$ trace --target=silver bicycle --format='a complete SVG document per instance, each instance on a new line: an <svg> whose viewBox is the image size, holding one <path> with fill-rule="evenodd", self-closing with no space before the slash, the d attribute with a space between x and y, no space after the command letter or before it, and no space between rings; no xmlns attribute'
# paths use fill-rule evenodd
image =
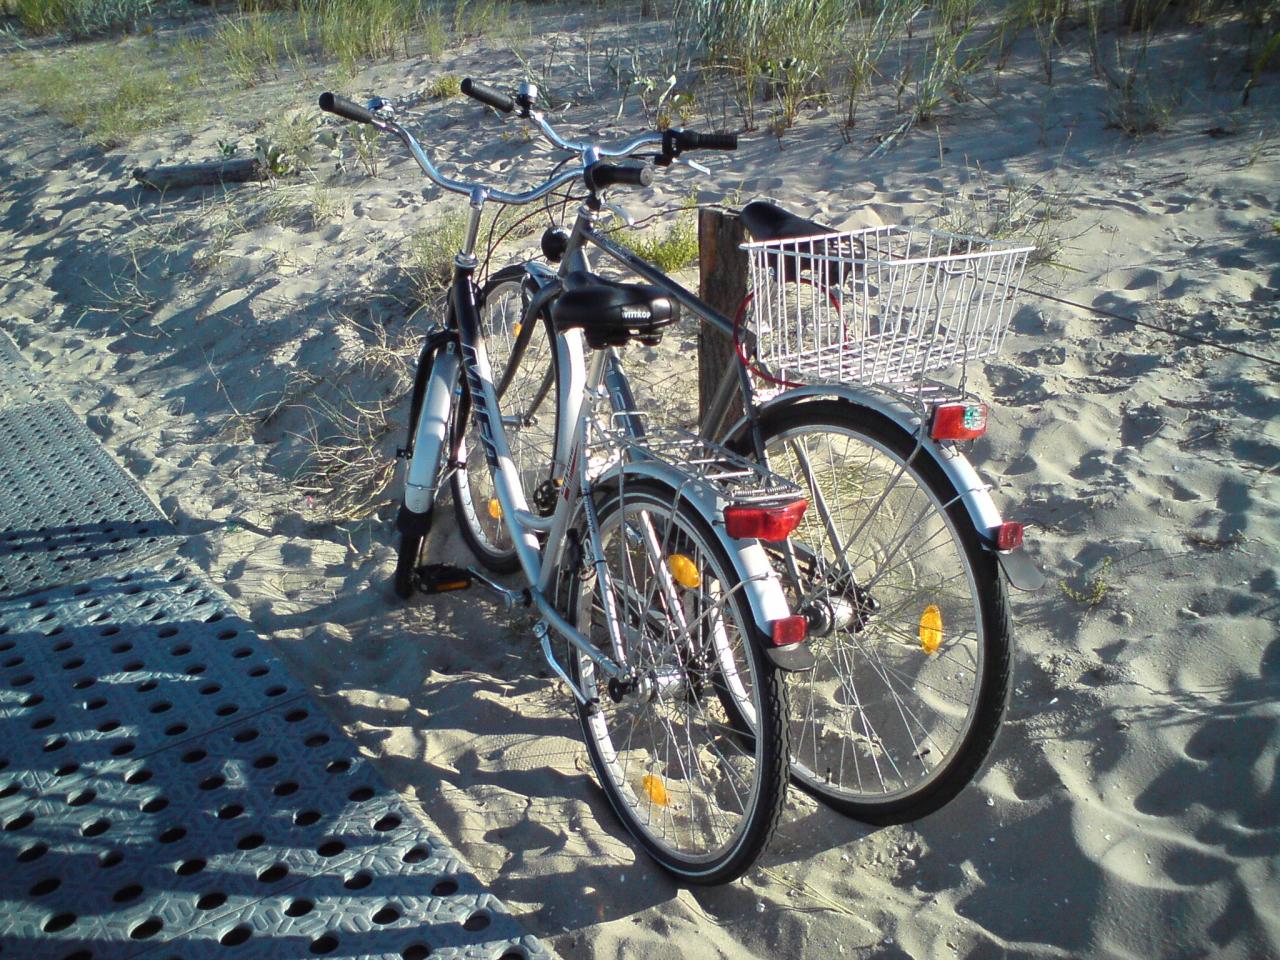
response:
<svg viewBox="0 0 1280 960"><path fill-rule="evenodd" d="M569 231L549 227L542 240L545 259L503 268L482 288L479 317L496 349L507 350L504 377L525 490L538 509L548 510L568 467L569 437L551 427L565 398L562 351L550 316L589 271L588 252L646 281L697 318L733 338L741 362L729 365L705 412L699 432L800 486L811 505L791 534L777 530L764 536L795 613L804 616L813 669L788 673L791 774L797 784L845 814L873 823L898 823L927 815L952 799L978 772L997 736L1009 693L1013 644L1004 580L1031 590L1041 578L1021 549L1021 524L1005 521L960 446L985 430L986 408L965 389L964 364L996 353L1002 344L1028 247L891 227L840 233L764 202L748 204L741 217L749 233L750 291L734 318L725 316L609 237L600 224L607 210L587 197ZM459 512L461 527L483 562L495 570L516 562L500 527L463 497ZM658 168L686 161L690 150L736 148L736 137L669 130L635 142L653 144ZM602 374L616 422L638 441L647 436L616 350L608 349ZM494 105L531 123L559 147L564 145L535 107L536 89L529 84ZM958 368L960 382L948 384L930 375ZM744 413L730 415L735 398Z"/></svg>
<svg viewBox="0 0 1280 960"><path fill-rule="evenodd" d="M477 302L475 245L485 203L529 204L572 181L582 181L595 201L610 186L644 183L651 171L607 162L653 141L644 137L616 147L561 142L579 162L535 188L520 194L443 176L382 100L365 107L327 92L320 99L321 109L398 136L431 181L470 200L468 230L456 259L444 317L429 330L415 381L403 500L397 523L402 536L395 585L400 594L456 588L477 576L513 604L532 606L541 618L534 631L549 665L573 692L590 760L614 810L642 849L668 870L691 883L724 883L742 874L754 861L778 822L785 790L788 752L785 689L778 672L812 666L804 641L804 618L793 613L759 536L766 528L793 526L805 506L796 486L726 449L688 435L641 437L618 426L603 390L609 346L635 339L654 343L679 316L679 304L652 287L580 277L546 314L556 345L555 377L560 389L553 430L563 441L565 464L549 502L533 510L522 485L520 452L507 440L510 427L526 424L518 397L510 393L510 367L492 369ZM451 479L460 513L485 517L486 537L501 532L524 586L512 590L471 571L424 563L422 552L438 490ZM469 81L463 88L475 98L501 107L505 98Z"/></svg>

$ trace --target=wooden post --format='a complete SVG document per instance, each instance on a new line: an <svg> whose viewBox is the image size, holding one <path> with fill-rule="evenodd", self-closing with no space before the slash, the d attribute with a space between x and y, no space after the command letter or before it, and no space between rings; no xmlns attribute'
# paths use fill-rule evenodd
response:
<svg viewBox="0 0 1280 960"><path fill-rule="evenodd" d="M207 185L269 179L270 173L255 157L172 166L159 166L149 169L139 168L134 171L134 178L144 186L158 190L176 189L190 186Z"/></svg>
<svg viewBox="0 0 1280 960"><path fill-rule="evenodd" d="M711 306L731 319L735 316L747 291L748 261L746 252L739 248L746 238L737 214L702 208L699 212L698 228L700 281L698 295ZM731 338L704 322L699 331L699 423L703 422L718 387L738 362ZM741 400L735 390L725 423L731 423L742 414Z"/></svg>

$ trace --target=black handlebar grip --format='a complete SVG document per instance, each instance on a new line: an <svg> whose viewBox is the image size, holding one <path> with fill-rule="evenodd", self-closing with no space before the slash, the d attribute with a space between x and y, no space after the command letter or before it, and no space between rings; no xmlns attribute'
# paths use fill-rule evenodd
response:
<svg viewBox="0 0 1280 960"><path fill-rule="evenodd" d="M505 113L511 113L515 107L514 101L509 97L481 83L475 81L470 78L465 78L461 84L461 90L465 95Z"/></svg>
<svg viewBox="0 0 1280 960"><path fill-rule="evenodd" d="M362 123L372 123L374 119L373 113L366 108L342 96L329 92L320 94L319 105L321 109L352 121Z"/></svg>
<svg viewBox="0 0 1280 960"><path fill-rule="evenodd" d="M736 150L738 146L738 135L733 133L721 133L701 134L691 131L675 130L670 132L670 140L676 149L667 151L677 155L684 150Z"/></svg>
<svg viewBox="0 0 1280 960"><path fill-rule="evenodd" d="M619 165L602 162L597 162L586 169L583 180L590 191L595 192L616 185L649 186L653 180L653 168L651 164L631 165Z"/></svg>

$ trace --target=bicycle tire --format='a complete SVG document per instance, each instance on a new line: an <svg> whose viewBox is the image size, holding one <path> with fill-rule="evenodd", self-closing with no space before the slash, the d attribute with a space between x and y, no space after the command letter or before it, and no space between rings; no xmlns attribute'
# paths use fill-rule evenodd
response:
<svg viewBox="0 0 1280 960"><path fill-rule="evenodd" d="M532 506L537 486L550 476L555 452L555 425L560 393L551 351L555 334L548 316L541 316L508 386L497 399L513 461L521 477L526 499ZM483 566L497 573L513 573L520 567L516 551L501 517L487 460L482 454L474 422L468 424L464 440L466 455L451 479L457 521L468 546ZM512 355L518 325L524 322L523 268L517 265L500 270L482 287L477 305L496 388L500 385ZM541 399L535 397L549 370L551 378Z"/></svg>
<svg viewBox="0 0 1280 960"><path fill-rule="evenodd" d="M848 402L818 399L765 412L760 424L770 468L796 481L810 494L810 508L791 542L812 547L821 541L823 558L809 550L810 583L789 585L796 606L825 601L832 622L853 611L849 624L809 638L819 664L810 674L788 674L792 780L828 805L851 818L878 825L908 822L932 813L954 798L978 774L996 739L1009 696L1012 658L1012 625L1004 586L995 555L983 546L951 481L911 434L882 414ZM813 485L847 495L824 523L813 497ZM802 442L810 453L826 447L825 482L811 455L807 472L800 469L796 450ZM848 586L850 571L880 609L862 612L867 598ZM898 560L912 528L922 530L924 553L914 545ZM859 543L831 543L830 531L858 536ZM971 681L962 683L965 658L972 658ZM836 555L841 549L849 564L836 573ZM886 740L891 731L904 741L901 750ZM876 517L889 522L887 544ZM953 685L964 697L948 704ZM964 569L948 575L948 563Z"/></svg>
<svg viewBox="0 0 1280 960"><path fill-rule="evenodd" d="M616 815L648 856L685 882L703 885L727 883L748 870L777 828L785 795L787 771L785 687L767 656L726 551L718 536L686 502L676 501L670 488L638 480L597 494L603 558L609 570L627 648L619 653L655 681L651 693L616 699L591 659L571 649L569 674L590 699L577 707L583 735L596 776ZM597 566L587 562L580 573L567 564L558 582L560 609L593 641L610 650ZM695 587L673 586L674 605L662 595L653 549L635 546L647 523L652 525L658 556L679 550L700 573ZM714 674L730 661L759 721L746 737L723 713Z"/></svg>

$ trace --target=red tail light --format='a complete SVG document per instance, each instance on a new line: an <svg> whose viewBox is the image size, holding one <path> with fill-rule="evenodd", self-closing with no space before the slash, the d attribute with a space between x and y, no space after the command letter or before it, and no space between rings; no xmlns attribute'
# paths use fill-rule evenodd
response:
<svg viewBox="0 0 1280 960"><path fill-rule="evenodd" d="M806 618L802 615L795 615L773 621L771 625L773 646L778 647L790 646L804 641L807 635L808 624Z"/></svg>
<svg viewBox="0 0 1280 960"><path fill-rule="evenodd" d="M807 500L800 499L784 505L754 506L731 506L724 509L725 528L729 536L740 539L760 539L772 542L786 539L798 525L807 507Z"/></svg>
<svg viewBox="0 0 1280 960"><path fill-rule="evenodd" d="M1024 530L1022 523L1010 521L1003 523L995 529L995 538L997 549L1002 552L1012 551L1022 545Z"/></svg>
<svg viewBox="0 0 1280 960"><path fill-rule="evenodd" d="M929 434L934 440L972 440L982 435L987 428L988 408L986 404L950 403L935 407Z"/></svg>

